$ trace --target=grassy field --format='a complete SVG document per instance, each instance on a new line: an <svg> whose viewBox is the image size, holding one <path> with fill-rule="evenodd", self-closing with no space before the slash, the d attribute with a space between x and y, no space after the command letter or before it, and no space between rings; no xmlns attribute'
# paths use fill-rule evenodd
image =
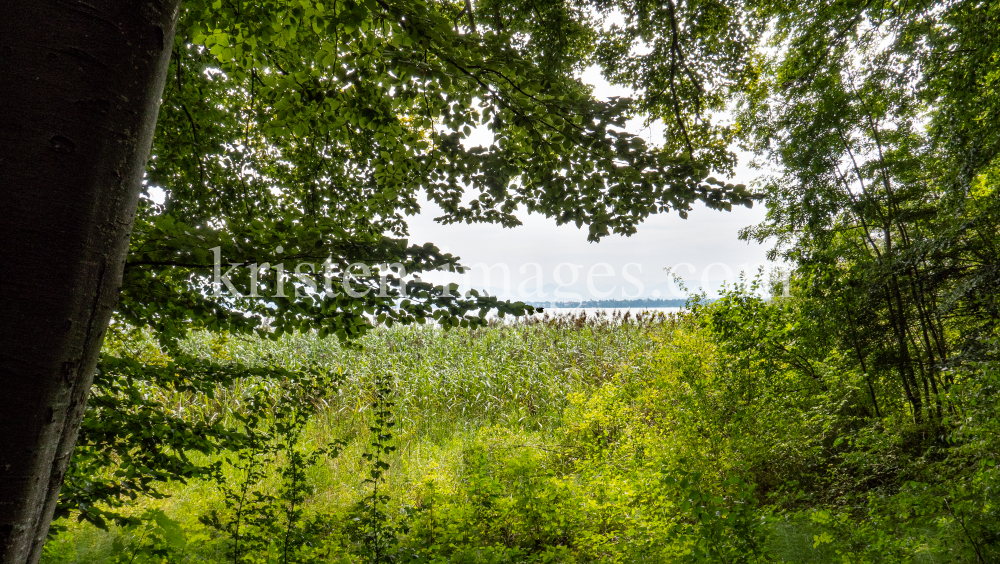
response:
<svg viewBox="0 0 1000 564"><path fill-rule="evenodd" d="M300 439L305 449L340 438L346 442L339 454L309 468L308 512L343 517L371 490L364 453L370 450L374 384L379 377L389 380L393 404L393 453L384 460L389 464L382 486L394 511L417 505L428 483L444 494L459 492L466 477L470 452L485 449L494 458L511 457L529 465L534 460L542 466L564 439L566 411L583 402L605 383L622 381L655 349L656 337L674 322L661 315L635 319L610 316L600 318L566 317L493 325L486 329L445 331L428 325L374 330L355 348L310 335L286 336L276 342L258 339L194 337L185 344L189 352L219 361L293 368L317 362L341 375L337 389L325 397ZM169 485L167 500L138 500L130 510L138 516L152 508L161 509L184 527L190 561L223 559L226 548L197 520L223 504L221 493L213 482ZM85 524L73 526L49 545L47 562L109 562L129 555L128 547L139 542L144 530L99 530ZM214 399L202 396L167 398L175 412L213 420L241 410L241 402L253 389L275 383L248 380L216 393ZM259 487L279 489L281 457L275 458ZM244 478L235 468L227 467L230 482ZM139 356L147 344L132 349Z"/></svg>
<svg viewBox="0 0 1000 564"><path fill-rule="evenodd" d="M45 563L136 562L351 562L504 563L525 562L949 562L950 544L966 523L913 513L920 496L938 495L924 483L923 493L900 478L890 489L848 484L847 476L871 471L877 460L896 460L898 476L917 476L905 456L905 420L885 417L874 427L856 426L842 408L856 390L830 365L825 378L848 383L804 395L794 375L738 369L739 351L728 354L715 334L693 315L638 317L561 317L447 332L429 325L374 330L355 348L306 334L270 340L198 335L184 343L186 352L222 363L297 369L319 365L332 375L319 389L244 377L210 395L146 389L179 416L241 428L254 416L260 442L219 456L190 455L200 464L219 463L214 477L166 484L164 498L138 497L123 508L137 523L101 530L87 523L69 523L46 547ZM154 361L163 354L149 342L121 342L119 353ZM985 466L977 478L988 491L996 476ZM844 451L843 436L857 451Z"/></svg>

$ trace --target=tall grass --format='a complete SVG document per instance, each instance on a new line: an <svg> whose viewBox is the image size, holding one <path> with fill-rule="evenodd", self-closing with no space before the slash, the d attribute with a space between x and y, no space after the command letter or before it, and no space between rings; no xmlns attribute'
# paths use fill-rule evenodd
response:
<svg viewBox="0 0 1000 564"><path fill-rule="evenodd" d="M999 542L993 501L1000 474L995 462L995 365L982 371L982 386L968 393L987 407L966 406L979 417L956 442L971 462L915 456L906 451L909 428L885 417L862 427L844 406L853 393L834 357L824 357L821 375L836 393L823 393L810 375L785 367L746 365L744 348L729 350L706 316L697 312L680 316L551 317L447 331L431 326L379 328L351 347L310 334L284 336L276 340L196 333L182 345L188 354L244 367L321 367L336 377L327 392L262 377L245 377L210 394L178 393L151 384L142 391L182 416L239 425L239 415L259 409L266 443L252 453L203 456L198 463L220 462L220 477L166 485L167 499L138 498L126 508L133 516L145 516L144 526L100 531L86 524L75 524L46 546L45 564L186 562L367 563L389 559L409 563L491 562L495 563L716 562L985 562ZM153 363L169 360L146 338L115 342L116 351ZM897 481L875 490L851 478L886 462L896 466ZM235 498L253 500L241 538L231 534ZM185 533L186 545L169 547L162 543L172 522ZM280 431L288 406L303 408L293 433ZM305 539L289 549L291 538Z"/></svg>
<svg viewBox="0 0 1000 564"><path fill-rule="evenodd" d="M432 480L441 491L453 490L462 474L463 458L470 445L482 436L503 437L509 448L547 449L572 394L585 394L619 375L654 346L651 334L672 321L665 315L636 316L615 314L598 316L544 316L506 323L496 322L482 329L445 329L428 325L376 329L351 346L310 334L285 335L277 340L195 333L183 345L184 351L195 356L250 366L278 366L291 369L317 364L338 375L339 387L324 399L302 437L304 445L322 445L338 438L347 442L340 454L309 469L309 505L317 512L340 516L367 493L366 468L362 456L371 441L371 408L377 375L387 376L394 402L396 450L387 459L386 492L398 506L416 503L417 486ZM209 396L148 389L176 414L208 420L230 420L245 407L244 400L257 390L280 387L278 382L246 378ZM112 562L112 546L131 532L113 529L105 534L79 524L51 544L47 562ZM218 493L207 483L167 486L167 500L138 500L131 509L136 515L151 508L161 508L192 530L198 529L197 518L222 503ZM130 354L154 360L159 353L149 342L134 342ZM223 467L228 481L243 479L234 468ZM271 460L274 476L282 458Z"/></svg>
<svg viewBox="0 0 1000 564"><path fill-rule="evenodd" d="M338 390L327 399L312 428L313 439L320 442L340 436L349 442L328 478L332 488L324 494L340 503L355 497L362 486L361 454L368 442L371 404L377 372L389 375L393 394L398 450L391 461L390 488L407 492L414 480L433 472L453 474L463 447L480 429L494 426L515 428L523 438L542 437L558 426L571 393L588 391L612 378L654 345L650 333L669 321L666 316L653 314L637 318L614 314L598 316L546 316L510 323L495 323L479 330L445 329L428 325L375 329L354 346L345 346L332 339L321 339L312 334L287 335L275 341L252 338L230 338L223 351L227 358L249 365L266 364L295 368L315 361L343 376ZM220 354L217 340L203 333L189 340L189 351L200 355ZM219 394L219 401L235 401L239 394Z"/></svg>
<svg viewBox="0 0 1000 564"><path fill-rule="evenodd" d="M276 341L247 337L222 338L208 333L194 334L185 345L188 353L253 366L279 366L292 369L316 363L341 374L341 385L326 407L327 412L358 414L368 406L376 373L391 376L398 421L408 429L423 433L443 422L467 425L502 424L526 424L543 428L560 414L570 393L602 384L652 344L648 333L668 319L655 314L634 318L613 314L593 317L579 316L542 317L511 323L494 323L485 328L472 330L446 329L427 325L375 329L354 346L345 346L332 339L321 339L313 334L285 335ZM209 403L196 407L210 418L237 408L247 386L265 386L274 383L243 381L231 389L222 390L213 398L201 398ZM180 397L171 399L181 409L195 409Z"/></svg>

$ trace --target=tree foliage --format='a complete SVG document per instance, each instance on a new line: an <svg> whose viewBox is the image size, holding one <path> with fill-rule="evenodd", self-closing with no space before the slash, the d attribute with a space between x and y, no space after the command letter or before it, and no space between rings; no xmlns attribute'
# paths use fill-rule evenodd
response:
<svg viewBox="0 0 1000 564"><path fill-rule="evenodd" d="M774 170L759 185L769 211L764 223L743 230L743 239L774 242L771 258L791 263L791 298L763 298L764 281L738 285L712 304L693 302L694 313L656 356L660 379L617 405L611 385L590 399L603 419L579 432L611 436L610 411L627 408L638 422L668 409L671 435L714 455L732 455L757 483L727 482L739 491L722 504L698 485L700 477L677 482L693 525L677 533L705 559L755 554L762 543L750 496L791 512L814 502L815 548L841 537L851 558L907 557L905 542L887 532L909 517L947 530L956 558L983 562L993 548L993 509L982 504L994 478L989 440L1000 324L1000 159L998 72L1000 7L975 0L921 3L843 0L821 3L690 1L395 2L389 0L298 2L188 2L182 16L146 187L164 192L163 204L147 199L139 210L116 324L123 333L141 327L158 342L160 358L109 348L63 505L96 522L94 503L156 493L156 481L204 475L212 470L189 462L186 452L244 448L252 424L233 428L185 420L147 394L152 388L207 395L247 377L294 382L320 377L318 366L285 366L262 372L190 355L180 341L191 329L277 338L286 332L313 330L350 342L373 326L438 321L447 327L482 327L488 309L518 316L533 309L412 279L424 270L461 268L457 257L407 241L406 219L425 198L444 209L441 222L494 222L513 228L520 209L586 228L592 242L612 233L631 234L648 215L674 209L684 217L697 200L716 210L751 204L758 195L708 174L732 175L736 142ZM636 89L637 99L595 100L576 74L598 63L609 80ZM624 120L638 115L666 123L665 144L656 148L623 131ZM384 501L375 491L361 528L380 540ZM725 527L711 518L716 508L740 516L747 534L723 542ZM352 280L365 296L323 293L324 279ZM216 257L232 275L233 293L211 285ZM498 488L491 476L476 474L467 494ZM489 130L494 144L473 147L468 138L477 127ZM117 465L125 474L100 482L95 468ZM290 269L311 262L310 278ZM666 401L663 389L677 390L680 399ZM265 299L248 296L259 281ZM155 434L171 428L172 443Z"/></svg>
<svg viewBox="0 0 1000 564"><path fill-rule="evenodd" d="M446 5L371 1L358 3L190 2L184 9L148 176L148 187L164 190L165 202L142 207L128 264L121 313L133 325L149 324L168 335L199 325L246 332L266 317L275 333L312 327L343 337L357 336L367 325L362 312L378 315L388 323L421 321L431 316L475 324L483 317L463 314L494 308L517 314L523 307L448 295L448 289L412 281L400 287L399 272L350 273L362 283L377 287L379 274L389 278L387 291L362 297L309 295L263 300L209 297L206 281L216 247L224 264L310 264L339 279L354 262L401 265L409 275L432 269L459 268L456 260L432 247L407 244L405 215L416 213L422 196L443 208L442 222L494 222L514 227L517 208L588 228L594 242L611 232L629 234L650 214L675 209L685 213L698 199L717 209L752 202L745 188L705 178L726 160L673 147L657 149L621 129L632 108L627 101L598 102L571 72L593 59L596 29L583 8L556 4L549 10L563 14L552 20L535 16L532 6L484 6L481 13ZM494 139L490 147L466 146L472 128L488 128ZM246 295L251 271L245 267L234 274L233 283ZM278 280L269 273L268 288L274 296Z"/></svg>
<svg viewBox="0 0 1000 564"><path fill-rule="evenodd" d="M741 97L740 123L745 144L777 165L779 172L766 182L768 221L743 232L743 238L778 242L772 256L785 258L797 266L800 292L812 299L818 317L836 321L843 350L851 350L860 369L872 379L882 381L893 402L900 392L915 420L942 415L941 395L955 382L951 371L962 363L986 358L997 331L997 248L996 127L986 125L996 110L996 75L988 62L996 58L996 8L978 7L977 3L889 4L835 2L815 11L803 5L766 4L763 9L771 24L769 74Z"/></svg>
<svg viewBox="0 0 1000 564"><path fill-rule="evenodd" d="M648 215L675 209L684 216L698 200L714 210L753 204L749 190L708 177L711 170L732 167L725 145L698 137L656 148L624 130L624 120L647 108L624 99L596 100L575 73L622 46L615 30L606 34L600 24L611 6L571 3L436 3L380 0L210 1L184 3L155 138L114 322L121 331L148 329L166 353L166 369L148 359L129 365L127 347L108 352L81 437L77 469L65 488L60 513L76 510L81 518L101 519L94 502L155 493L156 482L204 473L187 462L185 450L208 452L230 447L225 429L188 424L167 406L148 401L141 389L187 390L195 380L206 384L188 392L204 395L241 377L292 379L288 373L256 374L241 368L206 367L184 353L179 343L193 329L279 338L285 332L313 330L345 340L356 339L375 324L438 322L448 327L483 326L488 311L520 316L534 308L421 281L418 274L432 269L461 270L458 258L407 240L406 216L419 212L422 197L445 210L440 222L492 222L513 228L519 209L585 228L592 242L612 233L631 234ZM112 461L133 469L126 480L91 481L92 468ZM142 450L159 428L174 435L154 457ZM474 128L489 130L493 144L473 147L468 139ZM686 86L674 98L705 97ZM683 41L697 44L697 34L689 33ZM148 417L160 423L145 428Z"/></svg>

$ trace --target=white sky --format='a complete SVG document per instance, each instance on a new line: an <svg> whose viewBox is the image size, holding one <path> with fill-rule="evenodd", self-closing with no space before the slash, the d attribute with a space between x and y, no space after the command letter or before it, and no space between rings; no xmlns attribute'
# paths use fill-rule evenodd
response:
<svg viewBox="0 0 1000 564"><path fill-rule="evenodd" d="M612 235L597 243L588 243L586 230L570 225L557 226L553 220L540 215L519 214L524 225L507 230L497 225L467 224L441 225L432 220L442 212L435 204L424 201L422 214L409 218L410 243L432 242L444 250L460 257L466 267L481 263L491 266L505 263L510 274L510 285L503 283L503 267L492 268L490 281L485 280L481 269L465 280L453 273L449 279L462 285L492 289L491 293L529 300L554 299L553 290L562 282L562 295L574 291L584 297L605 297L610 300L636 296L672 298L673 288L664 285L670 278L663 268L672 266L685 280L689 288L700 286L703 281L707 289L715 288L723 279L733 281L741 270L756 272L757 266L765 262L766 245L749 244L737 239L738 229L763 221L766 209L759 203L752 209L736 208L731 212L718 212L697 204L686 221L673 212L651 216L632 237ZM607 83L595 67L583 74L584 81L593 85L596 97L629 96L631 91ZM629 124L628 130L655 144L661 142L661 128L645 129L639 119ZM748 169L744 155L731 182L748 184L762 172ZM472 145L490 143L489 131L476 131L470 139ZM586 275L592 270L597 275L608 273L607 267L594 265L607 262L615 276L594 277L589 289ZM536 268L525 263L536 263L541 266L544 296L532 292L538 288ZM555 271L562 262L578 266L576 283L571 282L573 266L561 266L561 280L557 280ZM626 271L642 284L642 289L623 277L622 266L637 262ZM427 276L438 283L444 280L438 276Z"/></svg>

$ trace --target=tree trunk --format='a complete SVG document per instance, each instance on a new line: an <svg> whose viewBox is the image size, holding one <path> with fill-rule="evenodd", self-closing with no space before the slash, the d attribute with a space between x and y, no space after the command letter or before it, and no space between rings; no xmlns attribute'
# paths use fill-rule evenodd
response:
<svg viewBox="0 0 1000 564"><path fill-rule="evenodd" d="M119 293L123 266L168 64L181 0L5 0L0 6L0 564L34 564L39 559L82 416L105 331Z"/></svg>

